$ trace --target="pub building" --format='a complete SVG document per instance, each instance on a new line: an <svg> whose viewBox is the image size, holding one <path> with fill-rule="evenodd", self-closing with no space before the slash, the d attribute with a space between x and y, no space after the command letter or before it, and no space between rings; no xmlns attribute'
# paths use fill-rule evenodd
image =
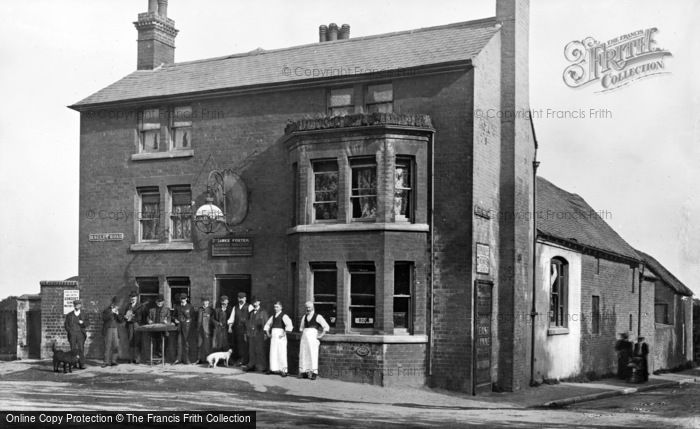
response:
<svg viewBox="0 0 700 429"><path fill-rule="evenodd" d="M188 62L174 62L176 23L167 16L167 0L149 0L147 12L137 15L137 70L69 107L80 112L80 187L79 290L85 309L93 318L86 347L91 356L100 356L102 345L98 314L114 295L123 302L136 289L143 303L162 293L172 307L185 292L196 309L204 296L216 303L223 294L234 303L238 291L260 298L267 311L279 299L297 327L308 299L332 326L320 345L319 376L382 385L434 386L467 392L498 389L515 390L528 386L534 375L531 365L534 228L532 217L515 215L533 213L536 143L529 115L482 115L478 112L528 112L528 0L497 0L493 18L351 39L349 25L320 25L317 42L283 49L263 50ZM290 370L296 370L298 336L289 345ZM97 234L110 234L110 240L90 240ZM126 212L130 217L108 216Z"/></svg>

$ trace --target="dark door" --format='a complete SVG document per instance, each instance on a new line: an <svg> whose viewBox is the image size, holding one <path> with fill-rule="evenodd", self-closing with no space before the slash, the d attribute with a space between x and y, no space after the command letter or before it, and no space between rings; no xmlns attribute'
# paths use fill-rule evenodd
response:
<svg viewBox="0 0 700 429"><path fill-rule="evenodd" d="M232 306L237 302L237 295L240 291L246 293L249 303L251 299L251 279L250 275L221 275L216 278L217 285L216 298L216 304L218 305L221 296L226 295L229 299L229 305Z"/></svg>
<svg viewBox="0 0 700 429"><path fill-rule="evenodd" d="M39 359L41 352L41 310L31 310L27 312L27 334L28 356L31 359Z"/></svg>
<svg viewBox="0 0 700 429"><path fill-rule="evenodd" d="M474 367L473 394L492 391L491 369L492 317L492 285L490 282L476 281L475 288L474 349L473 362Z"/></svg>
<svg viewBox="0 0 700 429"><path fill-rule="evenodd" d="M0 360L14 360L17 356L17 314L16 310L4 310L0 312Z"/></svg>

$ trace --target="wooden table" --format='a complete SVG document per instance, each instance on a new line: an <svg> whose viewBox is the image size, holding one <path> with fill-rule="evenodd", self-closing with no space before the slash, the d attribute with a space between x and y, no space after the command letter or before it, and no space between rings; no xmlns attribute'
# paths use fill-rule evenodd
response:
<svg viewBox="0 0 700 429"><path fill-rule="evenodd" d="M161 356L162 357L154 359L153 350L152 335L149 335L150 365L153 366L154 362L161 363L164 368L165 364L165 356L166 352L165 343L165 333L170 332L174 332L178 330L178 326L174 324L166 324L160 323L158 324L154 324L142 325L135 327L135 331L150 333L161 333Z"/></svg>

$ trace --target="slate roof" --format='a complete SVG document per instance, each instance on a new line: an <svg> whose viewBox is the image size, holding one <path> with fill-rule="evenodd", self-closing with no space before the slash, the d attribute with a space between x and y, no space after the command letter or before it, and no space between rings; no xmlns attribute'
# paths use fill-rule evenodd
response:
<svg viewBox="0 0 700 429"><path fill-rule="evenodd" d="M640 257L633 248L610 227L585 200L578 195L570 193L554 185L542 177L537 177L537 209L537 229L539 235L560 239L575 245L581 245L591 249L604 252L636 261L641 261Z"/></svg>
<svg viewBox="0 0 700 429"><path fill-rule="evenodd" d="M154 70L135 71L118 81L102 89L70 107L78 110L93 105L187 94L196 94L277 84L285 84L332 77L393 71L425 66L468 61L478 54L500 27L494 18L478 20L420 29L319 43L266 51L260 49L247 53L163 66ZM317 77L305 76L305 70L317 71L326 75Z"/></svg>
<svg viewBox="0 0 700 429"><path fill-rule="evenodd" d="M637 252L642 258L643 263L657 276L679 294L687 296L692 296L693 292L687 287L660 263L654 258L648 254L637 249Z"/></svg>

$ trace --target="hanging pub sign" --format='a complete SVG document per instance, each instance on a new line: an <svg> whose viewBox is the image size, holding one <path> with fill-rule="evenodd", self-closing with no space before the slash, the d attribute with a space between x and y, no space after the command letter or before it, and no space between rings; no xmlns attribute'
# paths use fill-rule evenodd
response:
<svg viewBox="0 0 700 429"><path fill-rule="evenodd" d="M225 236L227 237L213 238L211 240L211 255L214 257L249 256L253 256L253 246L251 237L235 236Z"/></svg>

